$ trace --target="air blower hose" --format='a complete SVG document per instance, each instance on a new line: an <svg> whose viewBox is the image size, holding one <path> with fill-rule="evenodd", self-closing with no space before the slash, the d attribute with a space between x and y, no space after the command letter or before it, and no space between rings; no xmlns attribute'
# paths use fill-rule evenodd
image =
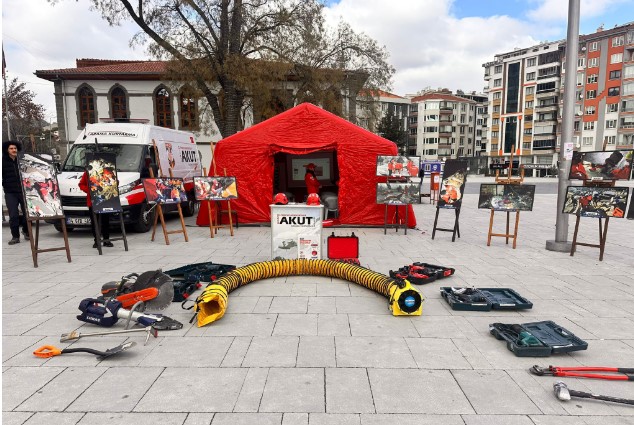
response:
<svg viewBox="0 0 634 425"><path fill-rule="evenodd" d="M231 271L209 284L200 296L195 300L195 311L197 315L197 325L201 327L220 319L225 313L228 303L228 294L237 288L257 280L275 277L297 275L304 275L327 276L342 279L359 284L380 294L386 296L389 300L389 307L393 315L421 315L423 298L420 292L412 287L409 281L393 278L357 265L329 260L316 260L296 259L294 260L277 260L254 263Z"/></svg>

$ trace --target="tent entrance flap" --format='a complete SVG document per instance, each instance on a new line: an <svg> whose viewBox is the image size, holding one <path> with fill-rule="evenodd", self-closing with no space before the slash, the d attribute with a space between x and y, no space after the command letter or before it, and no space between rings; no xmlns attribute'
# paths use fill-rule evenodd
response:
<svg viewBox="0 0 634 425"><path fill-rule="evenodd" d="M309 164L314 164L314 169L316 177L321 185L320 193L327 192L337 194L338 190L339 170L336 150L326 150L305 154L295 154L283 152L279 152L274 155L274 164L273 183L274 193L285 192L290 202L304 202L307 192L305 181L306 167Z"/></svg>

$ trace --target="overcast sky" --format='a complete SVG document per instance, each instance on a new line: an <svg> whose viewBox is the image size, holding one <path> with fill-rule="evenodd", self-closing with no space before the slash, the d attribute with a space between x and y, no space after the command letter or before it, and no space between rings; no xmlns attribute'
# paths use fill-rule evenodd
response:
<svg viewBox="0 0 634 425"><path fill-rule="evenodd" d="M564 0L326 0L328 21L335 23L340 19L347 20L356 31L366 33L388 48L390 61L397 71L393 79L392 92L401 95L414 93L427 87L445 87L453 90L482 91L484 85L482 64L492 60L495 54L512 50L516 47L528 47L543 41L553 41L565 38L568 1ZM90 11L87 0L61 0L54 6L44 0L2 0L2 37L9 79L17 77L36 93L36 101L46 106L47 121L54 111L53 84L32 75L37 70L75 67L76 58L127 59L147 59L143 49L129 47L129 40L137 30L135 24L127 23L120 27L109 27L97 12ZM582 0L580 33L593 33L601 23L608 29L634 20L634 0Z"/></svg>

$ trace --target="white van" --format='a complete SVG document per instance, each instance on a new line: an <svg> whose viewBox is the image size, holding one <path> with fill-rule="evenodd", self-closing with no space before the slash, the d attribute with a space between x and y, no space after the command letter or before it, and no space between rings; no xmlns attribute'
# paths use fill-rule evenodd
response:
<svg viewBox="0 0 634 425"><path fill-rule="evenodd" d="M115 122L88 124L78 137L62 166L58 179L62 203L66 219L67 228L90 226L90 218L86 202L86 194L80 190L78 184L86 167L85 156L86 152L107 152L116 154L116 163L118 174L120 199L124 216L124 223L130 225L136 232L146 232L151 228L155 211L146 203L141 178L149 177L149 163L153 164L155 178L161 171L163 176L168 176L171 168L173 176L183 178L188 195L188 203L181 204L184 216L192 216L195 211L195 201L193 185L193 177L202 175L202 166L193 133L174 130L143 123L125 123ZM159 158L155 158L154 143L156 144ZM118 226L118 219L113 219L110 224ZM61 231L60 224L55 224L56 229Z"/></svg>

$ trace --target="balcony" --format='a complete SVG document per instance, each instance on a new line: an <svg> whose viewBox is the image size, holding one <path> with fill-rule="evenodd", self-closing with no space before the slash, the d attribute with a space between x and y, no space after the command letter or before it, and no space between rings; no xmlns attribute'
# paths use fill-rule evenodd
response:
<svg viewBox="0 0 634 425"><path fill-rule="evenodd" d="M440 107L440 115L452 115L453 113L453 109L449 107Z"/></svg>
<svg viewBox="0 0 634 425"><path fill-rule="evenodd" d="M551 150L555 149L556 142L553 138L549 140L543 140L537 141L537 140L533 142L533 149L534 151L541 150Z"/></svg>
<svg viewBox="0 0 634 425"><path fill-rule="evenodd" d="M452 132L442 131L439 132L439 137L444 138L450 138L452 136Z"/></svg>

